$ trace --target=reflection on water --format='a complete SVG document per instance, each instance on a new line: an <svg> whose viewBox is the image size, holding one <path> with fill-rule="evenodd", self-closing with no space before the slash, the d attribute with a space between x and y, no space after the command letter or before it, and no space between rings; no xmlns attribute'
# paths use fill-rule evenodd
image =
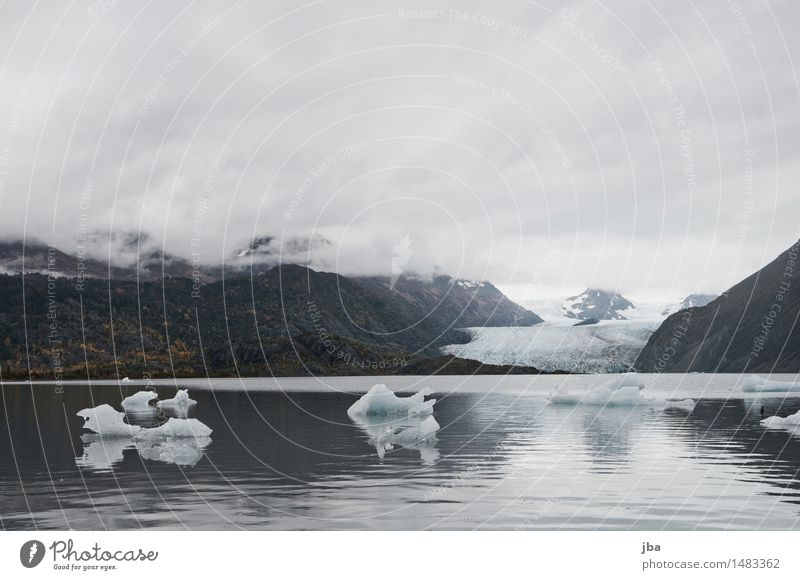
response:
<svg viewBox="0 0 800 580"><path fill-rule="evenodd" d="M128 438L105 439L82 433L78 410L106 403L116 407L136 388L67 386L63 395L46 385L5 385L0 403L0 523L4 529L128 529L132 528L261 529L796 529L800 507L800 439L788 432L768 430L759 425L762 404L767 414L789 415L800 409L800 399L761 398L756 404L746 400L701 399L691 412L633 407L543 406L540 399L501 392L438 395L431 424L424 418L370 418L353 422L345 412L358 396L339 393L238 392L231 390L191 391L194 416L213 429L213 440L168 438L144 442ZM149 427L165 422L166 415L128 416L127 421ZM163 399L176 391L158 388Z"/></svg>
<svg viewBox="0 0 800 580"><path fill-rule="evenodd" d="M433 465L440 456L436 448L436 433L441 428L433 417L408 416L398 418L370 415L352 417L355 424L359 426L367 436L369 444L374 446L378 457L383 460L387 452L393 451L396 446L419 451L421 460L424 465Z"/></svg>
<svg viewBox="0 0 800 580"><path fill-rule="evenodd" d="M171 438L160 438L140 439L117 437L105 437L95 434L88 433L81 435L81 440L84 444L83 454L75 459L76 465L82 469L97 471L107 471L124 460L124 451L129 450L135 450L143 458L149 460L175 464L181 466L194 466L203 458L203 451L211 442L211 437Z"/></svg>

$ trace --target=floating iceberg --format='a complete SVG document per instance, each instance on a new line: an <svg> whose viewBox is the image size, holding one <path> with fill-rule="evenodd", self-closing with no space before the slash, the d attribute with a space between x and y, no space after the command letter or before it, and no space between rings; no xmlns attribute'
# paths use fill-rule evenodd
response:
<svg viewBox="0 0 800 580"><path fill-rule="evenodd" d="M796 431L800 430L800 411L787 417L773 416L766 418L760 421L761 425L769 429L783 429Z"/></svg>
<svg viewBox="0 0 800 580"><path fill-rule="evenodd" d="M435 447L437 442L435 435L439 431L440 426L433 416L422 417L418 416L408 416L403 418L389 419L379 419L375 416L362 415L354 419L356 423L368 436L369 443L375 447L378 457L383 460L386 452L392 450L396 446L419 451L422 462L426 465L433 464L439 458L439 454Z"/></svg>
<svg viewBox="0 0 800 580"><path fill-rule="evenodd" d="M99 435L107 437L133 437L138 439L160 437L168 438L195 437L209 437L213 431L198 419L187 419L169 418L167 422L157 427L146 428L136 425L132 425L124 422L125 414L114 409L106 403L97 407L80 411L76 414L86 420L83 427Z"/></svg>
<svg viewBox="0 0 800 580"><path fill-rule="evenodd" d="M171 417L166 423L157 427L143 429L135 435L137 439L170 438L188 438L209 437L213 431L209 427L197 419L183 419Z"/></svg>
<svg viewBox="0 0 800 580"><path fill-rule="evenodd" d="M122 400L121 405L126 412L154 412L156 408L149 404L153 400L158 398L158 394L153 391L140 391Z"/></svg>
<svg viewBox="0 0 800 580"><path fill-rule="evenodd" d="M603 385L584 393L575 394L567 391L558 392L550 397L551 404L572 405L624 406L665 406L666 400L653 398L644 394L638 386L620 386L614 390L607 386Z"/></svg>
<svg viewBox="0 0 800 580"><path fill-rule="evenodd" d="M613 391L615 391L627 387L635 387L640 390L645 387L644 377L635 373L626 373L615 377L606 382L603 386Z"/></svg>
<svg viewBox="0 0 800 580"><path fill-rule="evenodd" d="M142 431L142 427L125 423L125 414L116 410L108 404L103 404L97 407L85 409L78 412L77 416L84 418L85 422L83 427L97 434L107 437L131 437Z"/></svg>
<svg viewBox="0 0 800 580"><path fill-rule="evenodd" d="M124 458L124 449L137 448L141 458L184 466L193 466L202 458L204 449L210 444L212 429L197 419L171 417L162 425L147 428L125 423L125 414L116 410L106 403L97 407L85 409L76 414L86 420L83 427L93 432L80 437L85 444L83 456L76 458L76 464L80 467L107 471ZM158 396L153 391L141 391L123 400L121 404L130 418L157 409L149 403ZM174 399L162 402L164 407L181 412L196 404L185 391L179 391Z"/></svg>
<svg viewBox="0 0 800 580"><path fill-rule="evenodd" d="M642 406L666 409L680 410L690 412L694 409L696 402L691 399L676 400L672 401L656 397L652 397L643 392L644 385L634 385L634 378L629 375L625 375L584 393L573 393L566 391L557 392L550 397L549 402L556 405L586 405L616 407L629 406Z"/></svg>
<svg viewBox="0 0 800 580"><path fill-rule="evenodd" d="M424 397L432 393L430 389L426 388L415 394L407 397L399 397L383 384L377 384L350 407L347 412L350 417L372 415L392 416L403 415L424 415L432 413L436 399L425 401Z"/></svg>
<svg viewBox="0 0 800 580"><path fill-rule="evenodd" d="M158 408L167 410L180 417L186 417L190 409L198 403L189 397L188 390L178 390L174 398L161 401L157 403Z"/></svg>
<svg viewBox="0 0 800 580"><path fill-rule="evenodd" d="M750 375L744 378L741 389L745 392L785 392L800 391L800 384L796 382L789 382L773 381L753 375Z"/></svg>

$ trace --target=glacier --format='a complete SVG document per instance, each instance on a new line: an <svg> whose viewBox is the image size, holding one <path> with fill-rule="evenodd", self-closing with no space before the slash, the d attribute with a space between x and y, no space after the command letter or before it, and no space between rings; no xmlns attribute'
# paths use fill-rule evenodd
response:
<svg viewBox="0 0 800 580"><path fill-rule="evenodd" d="M547 321L531 327L478 327L465 329L471 337L470 343L449 345L442 348L443 353L480 361L485 364L532 366L547 372L559 370L582 373L615 373L630 370L639 353L661 321L657 319L640 320L610 320L584 326L573 326L575 320L561 321Z"/></svg>

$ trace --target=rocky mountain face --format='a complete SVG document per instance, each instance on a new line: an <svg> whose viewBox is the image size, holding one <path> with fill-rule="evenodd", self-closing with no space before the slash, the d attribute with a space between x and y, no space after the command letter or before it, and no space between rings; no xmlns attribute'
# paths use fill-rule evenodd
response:
<svg viewBox="0 0 800 580"><path fill-rule="evenodd" d="M583 293L567 298L563 303L561 307L562 314L566 317L581 320L595 319L600 320L626 320L622 312L636 307L633 303L620 294L594 288L587 288Z"/></svg>
<svg viewBox="0 0 800 580"><path fill-rule="evenodd" d="M636 370L644 372L800 372L800 241L762 269L731 288L706 306L689 308L669 316L651 337L635 363Z"/></svg>
<svg viewBox="0 0 800 580"><path fill-rule="evenodd" d="M458 328L502 324L530 325L541 321L537 316L510 301L490 283L464 284L443 276L432 280L400 278L390 290L387 278L351 278L287 264L256 274L203 283L187 275L136 281L123 276L109 279L88 277L79 282L76 278L29 273L25 276L0 274L0 367L4 379L33 377L43 379L100 377L268 375L285 376L316 374L389 374L399 372L410 361L439 355L439 346L468 340Z"/></svg>

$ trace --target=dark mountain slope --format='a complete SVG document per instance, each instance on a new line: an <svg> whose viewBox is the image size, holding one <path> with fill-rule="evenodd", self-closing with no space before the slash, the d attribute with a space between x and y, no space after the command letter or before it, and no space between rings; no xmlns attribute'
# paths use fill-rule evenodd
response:
<svg viewBox="0 0 800 580"><path fill-rule="evenodd" d="M407 358L438 355L438 346L466 339L456 328L516 320L531 324L539 318L515 304L494 289L472 301L460 290L447 293L442 287L419 281L410 282L406 292L384 291L376 279L353 279L296 266L281 266L252 278L239 278L199 285L187 278L178 277L149 282L89 279L78 285L75 279L30 275L0 275L0 361L4 379L33 377L46 379L74 377L163 376L279 375L388 373L400 371Z"/></svg>
<svg viewBox="0 0 800 580"><path fill-rule="evenodd" d="M733 287L706 306L686 309L669 317L652 336L634 364L637 370L644 372L800 372L800 262L798 258L800 246L800 241L765 267Z"/></svg>

